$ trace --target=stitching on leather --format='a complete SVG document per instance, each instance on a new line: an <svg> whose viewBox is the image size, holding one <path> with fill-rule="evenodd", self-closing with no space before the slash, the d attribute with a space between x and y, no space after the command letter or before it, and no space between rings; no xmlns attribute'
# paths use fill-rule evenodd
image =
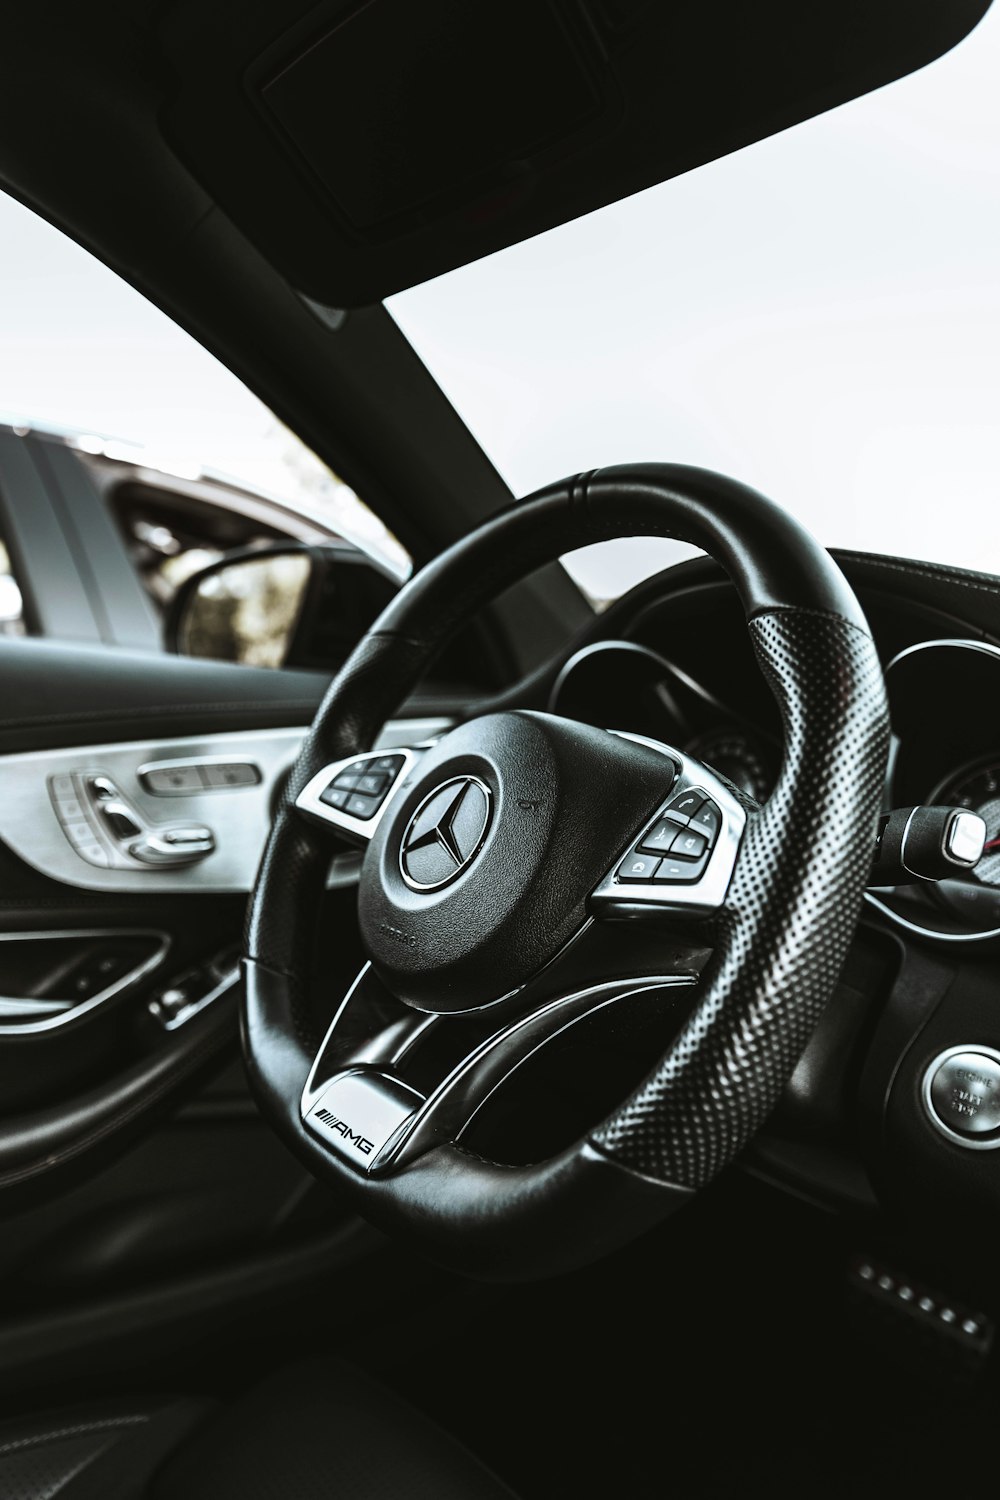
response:
<svg viewBox="0 0 1000 1500"><path fill-rule="evenodd" d="M949 582L955 586L978 592L985 592L1000 601L1000 588L987 582L973 582L979 578L988 579L988 575L978 574L973 571L944 567L933 564L908 563L904 560L890 559L880 555L873 557L854 552L844 552L839 555L861 564L872 564L880 571L900 572L908 576Z"/></svg>
<svg viewBox="0 0 1000 1500"><path fill-rule="evenodd" d="M87 1423L80 1423L53 1431L47 1431L31 1437L16 1439L0 1444L0 1456L4 1456L26 1448L36 1447L42 1444L120 1428L145 1424L150 1419L145 1414L125 1417L110 1418Z"/></svg>
<svg viewBox="0 0 1000 1500"><path fill-rule="evenodd" d="M521 1170L516 1164L502 1163L473 1150L459 1142L452 1142L453 1149L468 1158L487 1166L509 1172L515 1172Z"/></svg>

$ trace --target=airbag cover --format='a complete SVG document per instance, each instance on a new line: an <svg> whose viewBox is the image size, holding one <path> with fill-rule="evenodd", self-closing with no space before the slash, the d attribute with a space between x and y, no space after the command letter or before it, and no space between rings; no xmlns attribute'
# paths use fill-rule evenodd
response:
<svg viewBox="0 0 1000 1500"><path fill-rule="evenodd" d="M588 894L669 791L675 770L662 754L604 731L538 713L515 712L483 716L450 733L424 757L367 851L360 882L359 915L363 942L380 977L397 996L418 1009L439 1012L475 1010L516 990L564 946L585 919ZM433 847L434 828L441 826L440 855Z"/></svg>

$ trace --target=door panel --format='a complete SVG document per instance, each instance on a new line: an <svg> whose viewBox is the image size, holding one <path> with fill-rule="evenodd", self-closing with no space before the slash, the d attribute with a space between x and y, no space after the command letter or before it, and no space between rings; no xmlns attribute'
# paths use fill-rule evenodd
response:
<svg viewBox="0 0 1000 1500"><path fill-rule="evenodd" d="M29 752L61 746L305 724L310 723L329 681L323 673L267 670L160 654L39 639L0 639L0 689L3 693L3 713L0 719L0 753Z"/></svg>
<svg viewBox="0 0 1000 1500"><path fill-rule="evenodd" d="M286 728L186 739L162 739L86 746L0 757L0 776L7 793L0 805L0 839L24 861L55 880L88 890L139 894L204 891L249 892L277 797L302 741L302 729ZM443 717L419 717L386 724L379 745L385 748L420 742L441 734L451 721ZM349 854L333 860L332 879L340 885L357 876L357 858ZM204 831L193 856L186 841L175 844L173 857L164 840Z"/></svg>
<svg viewBox="0 0 1000 1500"><path fill-rule="evenodd" d="M231 1270L218 1278L213 1304L225 1305L227 1284L246 1286L242 1268L298 1266L300 1249L327 1241L346 1256L358 1252L353 1219L312 1182L255 1114L238 1060L236 959L245 909L275 795L327 683L321 674L269 671L98 647L22 639L0 643L0 952L0 1203L4 1208L3 1295L0 1299L0 1366L8 1332L21 1329L56 1296L70 1308L63 1344L96 1336L88 1309L144 1287L161 1323L173 1297L188 1297L192 1272ZM216 847L202 861L169 870L128 860L96 801L83 811L109 862L90 863L66 835L67 820L55 792L87 793L78 775L104 775L138 819L158 828L198 820L211 827ZM338 935L330 993L343 993L361 963L354 908L355 857L334 860L327 919ZM461 705L416 698L412 718L387 728L387 744L424 738L442 728ZM219 766L256 767L254 776L227 781Z"/></svg>

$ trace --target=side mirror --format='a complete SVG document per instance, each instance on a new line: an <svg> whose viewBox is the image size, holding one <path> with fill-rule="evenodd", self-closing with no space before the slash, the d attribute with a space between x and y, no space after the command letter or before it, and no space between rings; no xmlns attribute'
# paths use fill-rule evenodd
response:
<svg viewBox="0 0 1000 1500"><path fill-rule="evenodd" d="M185 580L168 605L164 623L165 648L178 654L269 667L290 666L331 670L339 666L396 592L398 585L362 553L335 545L287 544L229 552Z"/></svg>

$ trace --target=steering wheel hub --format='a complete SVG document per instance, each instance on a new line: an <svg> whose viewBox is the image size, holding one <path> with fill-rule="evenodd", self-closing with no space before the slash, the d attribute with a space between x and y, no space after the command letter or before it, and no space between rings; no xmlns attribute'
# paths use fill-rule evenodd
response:
<svg viewBox="0 0 1000 1500"><path fill-rule="evenodd" d="M623 828L638 828L663 797L672 779L671 763L656 752L597 729L531 711L485 715L451 732L427 755L371 842L362 871L358 903L362 938L378 974L393 993L415 1008L438 1013L477 1010L514 992L558 952L586 920L586 899L619 852Z"/></svg>

